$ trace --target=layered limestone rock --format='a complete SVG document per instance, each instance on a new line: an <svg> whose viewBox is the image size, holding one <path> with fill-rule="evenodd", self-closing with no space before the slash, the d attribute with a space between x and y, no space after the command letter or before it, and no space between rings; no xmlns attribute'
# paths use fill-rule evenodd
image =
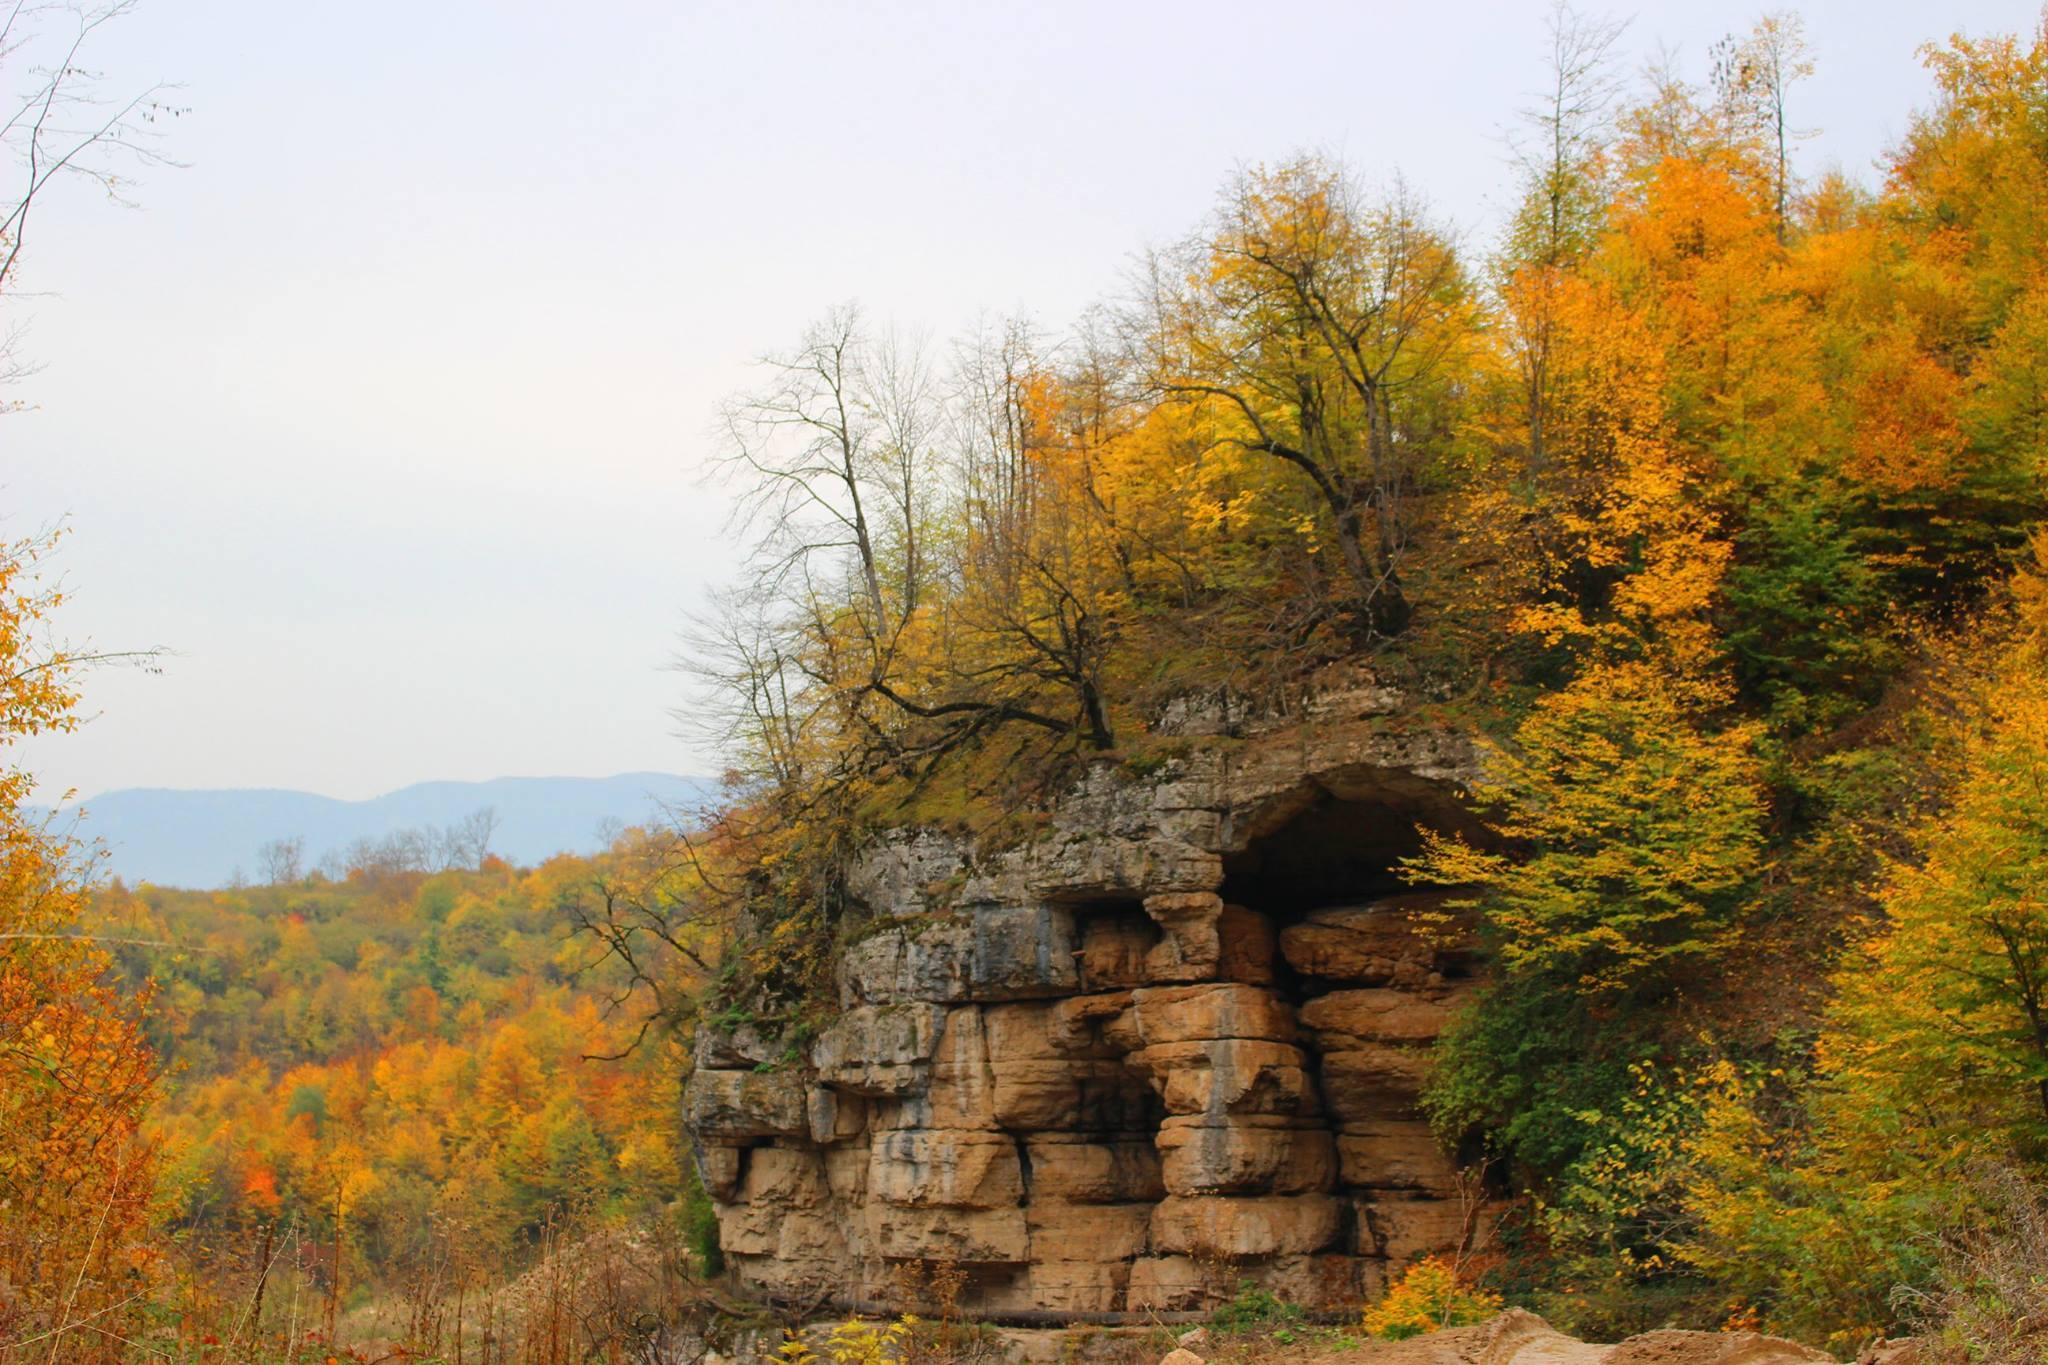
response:
<svg viewBox="0 0 2048 1365"><path fill-rule="evenodd" d="M684 1113L729 1261L747 1286L789 1297L875 1300L904 1263L947 1262L967 1272L970 1308L1085 1313L1201 1308L1249 1280L1310 1307L1351 1308L1404 1261L1467 1236L1476 1210L1416 1107L1431 1045L1472 983L1468 927L1444 910L1446 895L1403 886L1398 861L1419 847L1418 825L1459 827L1472 753L1455 729L1418 723L1392 692L1369 686L1321 693L1307 716L1221 741L1191 741L1185 754L1143 775L1105 764L1056 806L1048 834L1021 847L987 854L931 830L905 831L873 848L848 879L873 919L838 964L839 1016L802 1050L750 1028L701 1037Z"/></svg>

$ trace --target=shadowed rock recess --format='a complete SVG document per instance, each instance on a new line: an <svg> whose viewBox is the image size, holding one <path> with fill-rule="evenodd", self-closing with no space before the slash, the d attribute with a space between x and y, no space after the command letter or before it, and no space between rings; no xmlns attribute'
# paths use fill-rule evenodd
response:
<svg viewBox="0 0 2048 1365"><path fill-rule="evenodd" d="M1419 720L1394 692L1370 686L1322 694L1309 714L1222 739L1216 720L1183 720L1187 751L1143 776L1105 765L1058 802L1048 831L1024 846L986 854L932 830L900 830L867 852L850 879L874 919L836 965L840 1013L798 1060L750 1030L702 1036L684 1110L728 1258L744 1285L782 1297L882 1298L900 1263L945 1261L968 1272L965 1305L988 1312L1110 1313L1200 1309L1251 1281L1312 1308L1352 1309L1410 1257L1457 1243L1479 1213L1416 1107L1430 1045L1473 982L1469 926L1443 913L1444 893L1403 886L1397 861L1420 847L1419 827L1470 828L1457 794L1474 764L1461 732Z"/></svg>

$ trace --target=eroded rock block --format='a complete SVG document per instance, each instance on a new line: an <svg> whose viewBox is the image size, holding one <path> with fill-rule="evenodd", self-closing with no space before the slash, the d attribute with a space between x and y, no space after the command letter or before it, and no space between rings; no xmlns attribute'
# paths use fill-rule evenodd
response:
<svg viewBox="0 0 2048 1365"><path fill-rule="evenodd" d="M1107 1029L1106 1037L1123 1052L1160 1044L1230 1038L1293 1042L1297 1034L1293 1006L1270 989L1237 983L1216 982L1195 985L1145 988L1132 992L1132 1007Z"/></svg>
<svg viewBox="0 0 2048 1365"><path fill-rule="evenodd" d="M847 877L849 894L876 914L900 917L927 913L942 906L948 894L966 874L972 851L969 841L945 832L927 828L884 832L853 864Z"/></svg>
<svg viewBox="0 0 2048 1365"><path fill-rule="evenodd" d="M1111 1027L1130 1007L1133 997L1130 990L1070 997L1054 1003L1048 1023L1048 1032L1055 1048L1065 1055L1120 1056L1129 1049L1112 1042L1109 1036Z"/></svg>
<svg viewBox="0 0 2048 1365"><path fill-rule="evenodd" d="M867 1186L869 1200L909 1207L934 1207L958 1209L989 1209L1018 1205L1024 1190L1016 1142L1005 1134L959 1130L911 1130L876 1133L871 1144Z"/></svg>
<svg viewBox="0 0 2048 1365"><path fill-rule="evenodd" d="M858 1096L844 1095L826 1085L812 1085L806 1089L806 1107L811 1141L822 1147L856 1137L866 1130L866 1102Z"/></svg>
<svg viewBox="0 0 2048 1365"><path fill-rule="evenodd" d="M839 1221L833 1214L822 1164L816 1151L763 1147L749 1152L739 1201L720 1210L720 1240L723 1248L737 1255L763 1256L788 1265L813 1269L844 1257L846 1245Z"/></svg>
<svg viewBox="0 0 2048 1365"><path fill-rule="evenodd" d="M1391 1193L1356 1202L1356 1250L1360 1255L1379 1258L1397 1267L1426 1254L1458 1246L1467 1231L1467 1211L1463 1204L1455 1200L1409 1197Z"/></svg>
<svg viewBox="0 0 2048 1365"><path fill-rule="evenodd" d="M1334 1139L1326 1129L1288 1126L1286 1120L1241 1120L1219 1123L1202 1118L1174 1117L1164 1121L1156 1141L1161 1155L1162 1182L1170 1195L1181 1196L1266 1193L1291 1194L1328 1190L1334 1184L1337 1162Z"/></svg>
<svg viewBox="0 0 2048 1365"><path fill-rule="evenodd" d="M1434 1041L1450 1023L1454 1010L1445 1004L1392 988L1335 991L1309 1001L1300 1010L1300 1022L1327 1051L1373 1043L1424 1044Z"/></svg>
<svg viewBox="0 0 2048 1365"><path fill-rule="evenodd" d="M1042 1248L1034 1241L1033 1258L1028 1277L1031 1304L1051 1312L1096 1313L1122 1310L1131 1274L1130 1261L1070 1260L1050 1258L1049 1253L1057 1248Z"/></svg>
<svg viewBox="0 0 2048 1365"><path fill-rule="evenodd" d="M1131 914L1090 914L1081 925L1080 971L1084 990L1099 991L1133 987L1144 983L1146 957L1161 938L1161 931L1133 904Z"/></svg>
<svg viewBox="0 0 2048 1365"><path fill-rule="evenodd" d="M1341 1126L1420 1118L1419 1096L1428 1071L1429 1055L1420 1049L1375 1044L1325 1054L1319 1071L1325 1105L1332 1118Z"/></svg>
<svg viewBox="0 0 2048 1365"><path fill-rule="evenodd" d="M1100 1142L1070 1135L1034 1136L1025 1144L1032 1172L1031 1185L1033 1199L1048 1199L1079 1203L1152 1202L1164 1196L1160 1155L1150 1138L1127 1138Z"/></svg>
<svg viewBox="0 0 2048 1365"><path fill-rule="evenodd" d="M1149 982L1176 982L1199 981L1217 975L1222 952L1219 927L1224 907L1221 897L1210 890L1165 893L1146 896L1142 903L1146 914L1163 930L1163 937L1148 951L1144 963L1144 979Z"/></svg>
<svg viewBox="0 0 2048 1365"><path fill-rule="evenodd" d="M1030 1260L1030 1241L1023 1208L967 1209L951 1207L915 1207L871 1201L865 1208L867 1243L877 1255L894 1260L914 1260L1022 1264Z"/></svg>
<svg viewBox="0 0 2048 1365"><path fill-rule="evenodd" d="M1015 1131L1116 1131L1147 1124L1154 1107L1141 1079L1119 1062L1038 1060L1013 1062L994 1067L993 1110L998 1127Z"/></svg>
<svg viewBox="0 0 2048 1365"><path fill-rule="evenodd" d="M1387 1120L1350 1126L1335 1138L1340 1175L1344 1185L1363 1188L1422 1190L1443 1199L1454 1199L1459 1189L1456 1162L1442 1149L1426 1122Z"/></svg>
<svg viewBox="0 0 2048 1365"><path fill-rule="evenodd" d="M865 1142L834 1145L822 1152L822 1162L828 1187L834 1198L843 1207L860 1205L866 1198L867 1176L871 1155Z"/></svg>
<svg viewBox="0 0 2048 1365"><path fill-rule="evenodd" d="M707 1193L715 1200L730 1200L737 1190L742 1172L742 1149L730 1146L697 1144L693 1153L700 1181Z"/></svg>
<svg viewBox="0 0 2048 1365"><path fill-rule="evenodd" d="M1259 1039L1221 1038L1209 1040L1163 1043L1143 1048L1131 1054L1127 1064L1148 1077L1162 1096L1168 1114L1182 1115L1267 1114L1312 1115L1320 1108L1306 1055L1298 1046Z"/></svg>
<svg viewBox="0 0 2048 1365"><path fill-rule="evenodd" d="M697 1068L703 1070L749 1070L776 1062L787 1050L778 1032L751 1021L737 1023L730 1030L708 1025L699 1028L694 1039L694 1061Z"/></svg>
<svg viewBox="0 0 2048 1365"><path fill-rule="evenodd" d="M1254 1258L1318 1252L1336 1240L1342 1224L1342 1211L1337 1200L1319 1193L1294 1196L1212 1197L1191 1198L1170 1195L1153 1209L1151 1242L1154 1252L1184 1254L1200 1258Z"/></svg>
<svg viewBox="0 0 2048 1365"><path fill-rule="evenodd" d="M1053 900L1099 899L1179 891L1203 891L1221 884L1223 875L1220 855L1209 848L1196 847L1171 837L1101 838L1106 822L1077 821L1084 835L1034 846L1025 852L1014 881L1028 895ZM1008 890L1012 879L997 875L990 885ZM979 888L971 881L966 891L970 896Z"/></svg>
<svg viewBox="0 0 2048 1365"><path fill-rule="evenodd" d="M1470 952L1472 928L1469 914L1448 911L1444 905L1454 892L1417 892L1354 906L1339 906L1313 910L1304 922L1287 927L1279 936L1280 953L1298 973L1328 980L1364 984L1388 984L1402 978L1404 984L1425 984L1430 974L1464 962Z"/></svg>
<svg viewBox="0 0 2048 1365"><path fill-rule="evenodd" d="M1127 1307L1134 1311L1187 1311L1205 1307L1216 1300L1203 1267L1190 1257L1182 1255L1155 1255L1136 1259L1130 1266L1127 1293Z"/></svg>
<svg viewBox="0 0 2048 1365"><path fill-rule="evenodd" d="M845 1011L811 1044L810 1059L819 1079L835 1088L863 1095L896 1096L921 1088L926 1080L946 1011L934 1004L917 1002L858 1006Z"/></svg>
<svg viewBox="0 0 2048 1365"><path fill-rule="evenodd" d="M809 1136L804 1077L796 1070L766 1072L720 1070L694 1071L684 1091L684 1116L687 1129L700 1141L737 1145L751 1139Z"/></svg>
<svg viewBox="0 0 2048 1365"><path fill-rule="evenodd" d="M1241 906L1225 904L1218 921L1219 955L1217 974L1222 980L1269 986L1275 981L1278 946L1272 922L1265 916Z"/></svg>
<svg viewBox="0 0 2048 1365"><path fill-rule="evenodd" d="M1055 906L982 906L962 910L944 918L925 917L884 928L846 949L839 968L841 1004L849 1009L864 1003L962 1003L1048 997L1073 993L1079 986L1071 913Z"/></svg>
<svg viewBox="0 0 2048 1365"><path fill-rule="evenodd" d="M1026 1222L1031 1234L1034 1256L1049 1259L1127 1261L1145 1252L1149 1240L1152 1205L1148 1203L1126 1204L1070 1203L1035 1197L1026 1209Z"/></svg>

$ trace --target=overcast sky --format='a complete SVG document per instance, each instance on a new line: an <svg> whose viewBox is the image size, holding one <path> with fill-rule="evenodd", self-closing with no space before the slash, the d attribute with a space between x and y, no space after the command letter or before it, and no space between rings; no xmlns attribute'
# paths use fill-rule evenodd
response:
<svg viewBox="0 0 2048 1365"><path fill-rule="evenodd" d="M66 633L105 646L173 649L161 676L102 672L89 681L90 725L27 750L47 794L138 786L283 786L357 798L423 779L716 768L673 734L681 681L666 669L684 613L732 564L718 491L700 477L718 398L747 380L747 363L841 299L945 339L980 314L1024 310L1055 328L1114 286L1132 251L1188 230L1234 164L1322 148L1377 176L1399 169L1482 244L1508 195L1500 135L1542 75L1543 2L775 4L146 0L91 55L117 86L182 83L168 149L186 166L149 172L131 211L75 186L42 209L9 317L29 324L16 349L41 367L12 394L29 409L0 419L0 535L68 521ZM1820 132L1799 155L1865 175L1928 92L1915 47L1947 33L2029 30L2039 11L2024 0L1835 0L1803 7L1820 66L1794 113ZM1633 60L1669 45L1698 74L1711 40L1754 19L1746 6L1643 5L1626 39Z"/></svg>

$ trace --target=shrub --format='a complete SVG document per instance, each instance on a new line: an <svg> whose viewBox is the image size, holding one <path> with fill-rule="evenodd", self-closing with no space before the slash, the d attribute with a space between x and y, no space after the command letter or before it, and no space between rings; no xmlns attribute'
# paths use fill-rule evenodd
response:
<svg viewBox="0 0 2048 1365"><path fill-rule="evenodd" d="M1939 1288L1920 1305L1934 1359L1976 1365L2041 1365L2048 1360L2048 1192L2020 1171L2007 1165L1987 1165L1972 1173L1971 1189L1987 1216L1958 1222L1942 1240Z"/></svg>
<svg viewBox="0 0 2048 1365"><path fill-rule="evenodd" d="M1248 1331L1272 1325L1299 1322L1303 1316L1302 1309L1283 1300L1249 1280L1240 1281L1235 1298L1215 1308L1210 1323L1221 1331Z"/></svg>
<svg viewBox="0 0 2048 1365"><path fill-rule="evenodd" d="M687 1164L686 1182L680 1209L680 1219L686 1245L695 1258L702 1274L708 1278L722 1273L724 1266L719 1226L715 1208L698 1175L693 1161Z"/></svg>
<svg viewBox="0 0 2048 1365"><path fill-rule="evenodd" d="M800 1338L792 1334L777 1353L788 1365L890 1365L902 1358L914 1337L918 1319L906 1314L887 1324L868 1322L853 1317L834 1328L824 1343L824 1356L819 1356Z"/></svg>
<svg viewBox="0 0 2048 1365"><path fill-rule="evenodd" d="M1466 1283L1455 1264L1434 1254L1411 1266L1377 1303L1365 1309L1362 1325L1367 1334L1380 1339L1401 1340L1453 1326L1468 1325L1484 1321L1499 1312L1503 1304L1499 1296Z"/></svg>

